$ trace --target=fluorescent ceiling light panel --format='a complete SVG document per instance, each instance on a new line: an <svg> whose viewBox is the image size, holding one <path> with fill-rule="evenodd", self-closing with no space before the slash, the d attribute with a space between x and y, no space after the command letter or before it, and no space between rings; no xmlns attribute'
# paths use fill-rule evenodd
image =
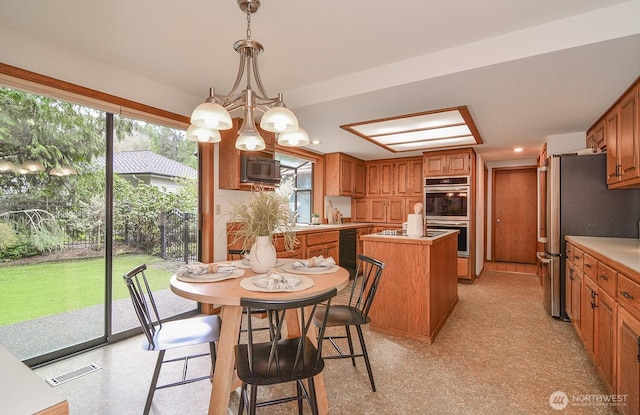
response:
<svg viewBox="0 0 640 415"><path fill-rule="evenodd" d="M341 128L376 144L392 152L413 151L428 151L434 149L441 149L482 144L482 140L466 106L457 107L361 122L341 126Z"/></svg>

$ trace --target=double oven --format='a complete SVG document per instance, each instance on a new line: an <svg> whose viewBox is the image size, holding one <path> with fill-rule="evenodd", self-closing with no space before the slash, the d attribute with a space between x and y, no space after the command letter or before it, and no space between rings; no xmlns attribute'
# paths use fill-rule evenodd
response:
<svg viewBox="0 0 640 415"><path fill-rule="evenodd" d="M458 256L465 257L469 257L469 232L470 212L469 208L470 186L470 176L454 176L452 177L431 177L425 178L424 195L424 212L427 229L458 230Z"/></svg>

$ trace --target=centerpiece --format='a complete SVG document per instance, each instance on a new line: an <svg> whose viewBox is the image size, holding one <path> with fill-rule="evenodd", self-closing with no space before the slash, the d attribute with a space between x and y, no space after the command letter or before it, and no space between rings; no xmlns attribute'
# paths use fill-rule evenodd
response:
<svg viewBox="0 0 640 415"><path fill-rule="evenodd" d="M242 242L242 250L249 253L249 262L253 271L259 273L265 273L275 266L277 261L275 248L273 244L275 238L283 237L286 251L292 251L298 243L291 211L288 204L288 198L280 192L270 190L257 186L251 193L250 199L246 202L235 205L228 215L230 222L234 222L235 233L231 245Z"/></svg>

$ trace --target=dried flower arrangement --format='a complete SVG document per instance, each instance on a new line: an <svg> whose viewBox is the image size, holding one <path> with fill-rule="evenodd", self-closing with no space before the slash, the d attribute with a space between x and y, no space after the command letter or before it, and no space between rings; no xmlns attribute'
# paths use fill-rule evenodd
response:
<svg viewBox="0 0 640 415"><path fill-rule="evenodd" d="M228 214L229 221L237 224L234 226L235 234L232 245L242 240L242 250L248 252L258 236L283 237L286 251L292 251L299 243L295 232L295 224L291 220L291 212L286 198L271 190L256 186L247 202L236 204Z"/></svg>

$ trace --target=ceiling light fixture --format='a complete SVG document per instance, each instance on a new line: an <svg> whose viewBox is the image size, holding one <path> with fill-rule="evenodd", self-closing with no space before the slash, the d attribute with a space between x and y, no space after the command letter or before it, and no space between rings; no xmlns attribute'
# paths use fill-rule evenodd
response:
<svg viewBox="0 0 640 415"><path fill-rule="evenodd" d="M469 111L466 106L453 107L360 122L340 126L341 128L382 147L393 153L412 151L428 151L439 149L471 146L478 144L482 144L482 140Z"/></svg>
<svg viewBox="0 0 640 415"><path fill-rule="evenodd" d="M309 143L309 138L303 129L299 128L297 119L294 113L287 109L283 101L283 94L279 92L276 98L269 98L262 83L259 72L257 60L259 54L263 52L263 46L258 42L251 39L251 14L257 12L260 6L260 0L237 0L238 5L247 16L246 39L235 42L234 48L240 55L240 61L237 76L231 92L227 95L217 95L212 87L209 96L204 103L197 106L191 116L192 131L187 133L187 137L193 140L211 142L221 141L219 131L232 128L231 111L241 110L243 114L243 122L239 130L235 147L244 151L259 151L265 149L265 142L256 127L254 118L256 110L264 113L260 122L260 128L278 134L278 144L292 146L301 146ZM246 75L246 87L242 91L237 92L239 86ZM255 82L256 91L252 86L252 77ZM206 130L195 132L195 127ZM286 135L294 132L298 134L293 136Z"/></svg>

